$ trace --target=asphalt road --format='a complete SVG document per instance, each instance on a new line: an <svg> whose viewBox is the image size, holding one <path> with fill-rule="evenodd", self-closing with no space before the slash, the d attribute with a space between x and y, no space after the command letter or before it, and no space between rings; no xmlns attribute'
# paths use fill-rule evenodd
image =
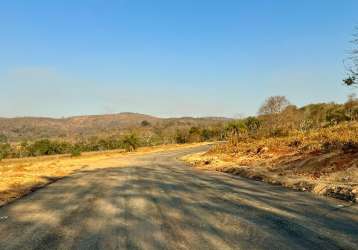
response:
<svg viewBox="0 0 358 250"><path fill-rule="evenodd" d="M177 157L193 152L205 149L201 148L180 150L164 153L157 153L134 157L127 166L97 170L85 170L56 182L8 205L0 208L0 249L184 249L358 249L358 208L354 205L282 188L221 173L196 170L180 162Z"/></svg>

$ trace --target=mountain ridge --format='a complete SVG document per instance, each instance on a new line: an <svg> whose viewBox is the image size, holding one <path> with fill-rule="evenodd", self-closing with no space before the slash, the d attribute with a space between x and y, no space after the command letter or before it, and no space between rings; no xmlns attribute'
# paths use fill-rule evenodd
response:
<svg viewBox="0 0 358 250"><path fill-rule="evenodd" d="M84 115L61 118L43 117L16 117L10 118L0 117L0 135L4 135L8 140L13 141L33 140L45 138L63 138L67 139L72 138L98 136L108 136L120 134L133 129L142 130L159 129L166 128L179 129L183 127L200 126L208 126L220 124L231 119L222 117L184 117L162 118L144 114L128 112L121 113L97 115Z"/></svg>

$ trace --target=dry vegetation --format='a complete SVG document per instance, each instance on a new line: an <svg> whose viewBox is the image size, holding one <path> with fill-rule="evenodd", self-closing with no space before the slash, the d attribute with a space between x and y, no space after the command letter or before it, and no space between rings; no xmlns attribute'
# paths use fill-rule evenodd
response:
<svg viewBox="0 0 358 250"><path fill-rule="evenodd" d="M346 200L355 201L357 196L358 178L358 99L351 95L345 104L325 103L309 105L299 108L293 105L283 96L276 96L268 98L261 107L257 117L250 117L229 123L226 129L227 143L222 144L215 147L207 153L187 157L186 160L197 166L235 174L304 191L309 191Z"/></svg>
<svg viewBox="0 0 358 250"><path fill-rule="evenodd" d="M124 149L128 151L132 151L139 147L178 143L188 143L208 141L214 141L222 139L224 125L228 119L211 117L205 118L192 118L188 117L163 119L145 115L130 113L122 113L113 115L85 116L62 119L40 118L16 118L8 119L0 118L0 160L8 158L17 158L32 157L44 155L69 154L77 156L84 152L88 152L108 150Z"/></svg>
<svg viewBox="0 0 358 250"><path fill-rule="evenodd" d="M29 122L26 117L18 124L18 128L2 129L0 124L0 172L2 176L0 183L0 195L4 201L10 200L30 191L82 168L90 166L103 165L103 161L113 161L118 155L123 155L123 151L134 151L137 147L150 146L172 143L187 143L208 141L227 140L227 143L218 145L206 154L188 157L187 160L198 166L228 172L301 190L310 191L349 200L355 200L357 191L358 127L358 99L351 95L345 104L328 103L312 104L299 108L291 104L284 96L269 97L261 108L257 117L250 117L234 121L215 118L195 119L191 118L169 119L158 119L136 114L129 114L72 118L67 120L51 119L52 123L42 127L38 124ZM49 128L56 127L53 123L70 130L68 138L56 139L40 136ZM27 141L11 141L25 134L29 126L39 130L32 135L41 140ZM9 160L15 158L57 154L69 154L77 158L58 156L51 158ZM86 153L80 158L81 152L98 151L117 150L110 153ZM78 137L76 135L80 134L88 128L88 133ZM91 137L92 133L96 133L97 137ZM73 124L66 127L63 123ZM101 130L106 131L106 135L102 134ZM49 123L48 118L42 122ZM167 149L167 145L159 148ZM10 124L15 121L10 118ZM3 124L9 124L7 119ZM16 135L10 134L12 130Z"/></svg>
<svg viewBox="0 0 358 250"><path fill-rule="evenodd" d="M242 138L239 140L232 140L227 143L215 146L209 152L187 156L184 159L198 167L208 169L212 169L239 175L250 178L284 186L304 191L311 191L316 193L346 200L355 201L358 194L358 122L346 122L335 126L315 129L305 132L293 132L286 136L280 137L258 138Z"/></svg>
<svg viewBox="0 0 358 250"><path fill-rule="evenodd" d="M31 142L44 139L58 140L70 142L78 142L98 139L117 138L129 132L134 132L139 136L151 141L154 143L161 142L173 143L174 142L177 131L188 130L192 127L211 128L219 127L228 119L215 117L199 118L184 117L180 118L162 118L136 113L120 113L118 114L81 116L58 119L50 118L22 117L16 118L0 118L0 144L3 136L9 143Z"/></svg>
<svg viewBox="0 0 358 250"><path fill-rule="evenodd" d="M181 148L197 146L199 144L174 145L168 145L152 147L146 147L140 148L135 152L128 153L120 150L86 153L78 157L72 157L68 155L47 156L30 158L16 159L8 159L0 162L0 206L35 190L51 183L59 179L69 175L84 168L89 169L111 167L118 167L127 164L130 159L128 156L133 155L137 155L156 152L172 150L179 148Z"/></svg>

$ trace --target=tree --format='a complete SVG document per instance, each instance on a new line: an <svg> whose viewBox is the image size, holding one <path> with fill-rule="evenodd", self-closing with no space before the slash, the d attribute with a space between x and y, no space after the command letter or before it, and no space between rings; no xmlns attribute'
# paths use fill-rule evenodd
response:
<svg viewBox="0 0 358 250"><path fill-rule="evenodd" d="M194 126L189 129L189 141L192 142L197 142L201 141L201 131L199 127Z"/></svg>
<svg viewBox="0 0 358 250"><path fill-rule="evenodd" d="M177 129L175 135L175 139L176 143L181 144L183 144L187 142L188 141L187 137L188 137L186 133L182 130Z"/></svg>
<svg viewBox="0 0 358 250"><path fill-rule="evenodd" d="M264 103L260 108L258 113L261 115L268 115L277 114L281 112L287 108L290 104L290 103L285 96L273 96L268 98L267 98Z"/></svg>
<svg viewBox="0 0 358 250"><path fill-rule="evenodd" d="M344 105L344 108L346 116L352 121L357 119L358 117L358 99L356 96L356 94L350 94L347 101Z"/></svg>
<svg viewBox="0 0 358 250"><path fill-rule="evenodd" d="M6 143L0 143L0 160L2 160L2 159L7 157L10 153L11 152L11 148L10 144Z"/></svg>
<svg viewBox="0 0 358 250"><path fill-rule="evenodd" d="M256 134L259 129L261 126L261 121L255 117L249 117L244 120L246 121L244 121L247 128L248 132L252 135Z"/></svg>
<svg viewBox="0 0 358 250"><path fill-rule="evenodd" d="M353 49L352 49L350 57L348 59L348 65L346 65L348 76L343 81L344 84L348 86L358 86L358 28L357 26L356 31L353 35L353 39L351 42L353 45Z"/></svg>
<svg viewBox="0 0 358 250"><path fill-rule="evenodd" d="M241 135L246 133L247 131L247 127L244 121L242 120L237 120L229 122L225 128L226 134L229 137L237 137Z"/></svg>
<svg viewBox="0 0 358 250"><path fill-rule="evenodd" d="M0 134L0 143L7 143L8 141L8 139L6 135L2 134Z"/></svg>
<svg viewBox="0 0 358 250"><path fill-rule="evenodd" d="M213 135L213 131L211 129L205 128L201 130L200 135L200 136L203 141L207 141L211 139L213 139L211 138L215 135Z"/></svg>
<svg viewBox="0 0 358 250"><path fill-rule="evenodd" d="M135 151L140 145L139 139L136 134L132 133L129 134L123 137L122 144L125 150L131 152L131 151Z"/></svg>
<svg viewBox="0 0 358 250"><path fill-rule="evenodd" d="M141 123L142 128L143 127L146 127L151 125L147 120L143 120Z"/></svg>

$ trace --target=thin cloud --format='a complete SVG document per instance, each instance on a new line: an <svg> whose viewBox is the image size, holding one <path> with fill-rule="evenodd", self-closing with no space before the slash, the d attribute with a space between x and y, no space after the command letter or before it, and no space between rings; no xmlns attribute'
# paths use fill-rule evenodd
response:
<svg viewBox="0 0 358 250"><path fill-rule="evenodd" d="M45 67L19 67L21 68L16 68L8 70L7 74L5 74L7 80L14 81L34 81L34 80L42 82L47 81L57 81L62 79L61 75L53 68Z"/></svg>

